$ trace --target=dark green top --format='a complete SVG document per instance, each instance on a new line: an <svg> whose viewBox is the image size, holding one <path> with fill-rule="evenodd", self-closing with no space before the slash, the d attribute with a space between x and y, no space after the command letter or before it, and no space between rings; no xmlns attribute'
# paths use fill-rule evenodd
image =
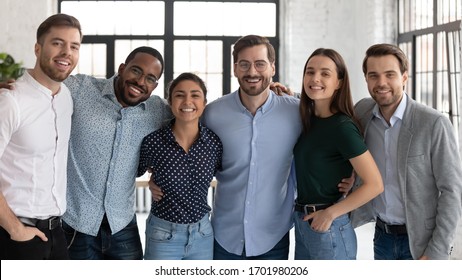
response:
<svg viewBox="0 0 462 280"><path fill-rule="evenodd" d="M327 118L313 117L311 128L307 134L302 134L294 148L294 154L297 183L297 189L298 195L297 202L301 204L311 204L332 203L337 201L342 195L338 190L337 184L344 178L350 177L353 169L349 160L366 152L367 148L363 138L358 128L348 116L339 113Z"/></svg>

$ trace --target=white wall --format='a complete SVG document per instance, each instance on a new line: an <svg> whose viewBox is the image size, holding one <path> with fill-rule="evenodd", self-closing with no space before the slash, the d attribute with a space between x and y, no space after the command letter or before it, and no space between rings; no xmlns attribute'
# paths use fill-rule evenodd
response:
<svg viewBox="0 0 462 280"><path fill-rule="evenodd" d="M361 69L362 62L366 49L374 43L396 43L397 25L397 14L396 1L392 0L330 0L326 1L312 0L281 0L281 32L282 37L280 58L281 80L286 83L297 92L301 92L301 83L304 64L311 53L319 47L336 49L343 57L348 67L354 101L358 101L362 97L369 96Z"/></svg>
<svg viewBox="0 0 462 280"><path fill-rule="evenodd" d="M36 41L36 31L39 24L49 16L57 12L57 0L1 0L0 17L0 29L2 33L0 37L0 52L6 52L12 55L18 63L22 61L24 66L28 68L34 67L35 63L34 45Z"/></svg>

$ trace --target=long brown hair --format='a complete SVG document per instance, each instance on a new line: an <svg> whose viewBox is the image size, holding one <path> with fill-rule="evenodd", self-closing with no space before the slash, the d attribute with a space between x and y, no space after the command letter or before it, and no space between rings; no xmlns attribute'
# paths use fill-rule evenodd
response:
<svg viewBox="0 0 462 280"><path fill-rule="evenodd" d="M360 129L360 127L355 114L349 82L349 77L346 65L341 55L333 49L318 48L308 58L303 69L302 89L301 92L300 111L303 127L303 133L307 133L309 131L311 124L311 119L314 115L314 101L307 95L303 82L307 65L311 58L315 56L324 56L330 58L335 63L338 79L342 81L339 89L335 91L331 99L330 106L330 110L335 113L340 112L350 117L356 124Z"/></svg>

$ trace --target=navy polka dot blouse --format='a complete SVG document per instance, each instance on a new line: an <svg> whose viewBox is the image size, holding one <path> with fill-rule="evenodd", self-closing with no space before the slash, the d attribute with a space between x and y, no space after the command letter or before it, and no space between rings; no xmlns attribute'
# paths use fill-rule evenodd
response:
<svg viewBox="0 0 462 280"><path fill-rule="evenodd" d="M144 138L141 147L138 171L138 176L143 175L150 166L153 170L154 181L161 189L165 196L158 202L152 202L151 213L157 217L170 222L183 224L196 223L208 213L211 209L207 202L208 189L216 171L221 168L221 164L223 149L222 144L218 136L209 129L199 123L200 133L199 137L192 145L188 153L177 143L172 131L173 120L168 126L153 132Z"/></svg>

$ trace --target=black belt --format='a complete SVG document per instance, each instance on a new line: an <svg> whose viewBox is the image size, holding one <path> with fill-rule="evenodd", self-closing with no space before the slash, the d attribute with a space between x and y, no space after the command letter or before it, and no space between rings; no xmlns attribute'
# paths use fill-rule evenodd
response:
<svg viewBox="0 0 462 280"><path fill-rule="evenodd" d="M317 211L325 209L333 205L333 203L323 204L301 204L295 203L295 211L304 213L307 215Z"/></svg>
<svg viewBox="0 0 462 280"><path fill-rule="evenodd" d="M21 222L26 225L37 227L39 229L44 229L53 230L59 226L61 226L62 221L60 217L54 216L47 219L38 219L34 218L18 217Z"/></svg>
<svg viewBox="0 0 462 280"><path fill-rule="evenodd" d="M377 227L383 231L388 234L401 235L406 235L407 233L406 225L391 225L387 224L379 218L377 216L376 225Z"/></svg>

